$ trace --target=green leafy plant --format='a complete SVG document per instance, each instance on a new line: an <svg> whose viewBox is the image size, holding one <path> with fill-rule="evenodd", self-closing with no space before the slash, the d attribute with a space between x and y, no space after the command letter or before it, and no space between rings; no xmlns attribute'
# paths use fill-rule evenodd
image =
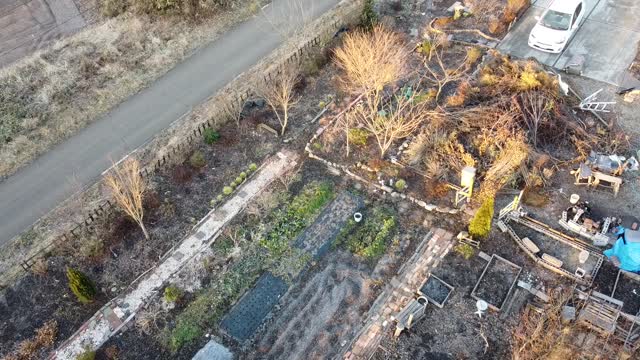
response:
<svg viewBox="0 0 640 360"><path fill-rule="evenodd" d="M238 176L235 180L235 182L239 185L244 181L244 180L245 179L240 176Z"/></svg>
<svg viewBox="0 0 640 360"><path fill-rule="evenodd" d="M86 347L84 351L76 357L76 360L94 360L96 356L96 352L87 347Z"/></svg>
<svg viewBox="0 0 640 360"><path fill-rule="evenodd" d="M475 238L485 238L489 233L491 229L491 225L492 219L494 212L494 197L490 197L485 199L481 206L471 221L468 229L471 236Z"/></svg>
<svg viewBox="0 0 640 360"><path fill-rule="evenodd" d="M395 182L394 186L396 189L396 190L401 192L405 190L407 186L406 180L400 179Z"/></svg>
<svg viewBox="0 0 640 360"><path fill-rule="evenodd" d="M239 176L242 180L246 179L247 177L247 173L245 172L241 172Z"/></svg>
<svg viewBox="0 0 640 360"><path fill-rule="evenodd" d="M182 290L177 287L172 285L165 287L164 294L164 300L170 303L173 303L179 300L182 295Z"/></svg>
<svg viewBox="0 0 640 360"><path fill-rule="evenodd" d="M380 208L376 207L370 214L366 214L363 221L356 223L353 219L349 220L336 239L335 245L346 247L349 251L370 261L375 260L382 256L386 250L388 244L393 237L397 225L395 215L393 211L387 208Z"/></svg>
<svg viewBox="0 0 640 360"><path fill-rule="evenodd" d="M203 153L199 151L194 151L192 155L190 156L189 161L190 165L195 168L200 168L205 166L206 164L206 160Z"/></svg>
<svg viewBox="0 0 640 360"><path fill-rule="evenodd" d="M257 166L255 163L253 163L249 165L248 170L251 172L256 171L258 167Z"/></svg>
<svg viewBox="0 0 640 360"><path fill-rule="evenodd" d="M374 0L365 0L362 13L361 14L360 22L362 27L367 30L371 30L378 22L378 17L374 9Z"/></svg>
<svg viewBox="0 0 640 360"><path fill-rule="evenodd" d="M67 277L69 286L71 290L80 302L85 304L93 302L94 299L97 293L97 290L94 284L86 275L79 271L71 268L67 266L66 273Z"/></svg>
<svg viewBox="0 0 640 360"><path fill-rule="evenodd" d="M368 138L370 134L367 130L358 128L351 128L353 129L349 129L348 135L349 141L352 144L358 146L362 146L366 145L367 141Z"/></svg>
<svg viewBox="0 0 640 360"><path fill-rule="evenodd" d="M457 245L453 248L455 252L462 256L464 259L468 260L475 255L475 251L473 247L468 244L462 243Z"/></svg>
<svg viewBox="0 0 640 360"><path fill-rule="evenodd" d="M291 202L288 206L283 209L276 211L274 216L275 222L269 232L260 240L260 244L267 249L273 258L278 258L289 252L290 248L290 243L302 230L308 226L310 222L324 205L334 196L333 187L328 183L319 183L315 182L306 185L300 193Z"/></svg>
<svg viewBox="0 0 640 360"><path fill-rule="evenodd" d="M211 145L218 141L220 138L220 134L212 128L206 128L203 133L203 137L206 144Z"/></svg>
<svg viewBox="0 0 640 360"><path fill-rule="evenodd" d="M206 329L218 323L222 317L244 292L252 286L257 278L264 270L264 263L265 257L254 248L247 252L240 261L232 265L228 271L213 279L209 287L198 293L195 298L176 318L174 327L165 333L165 343L174 352L186 345L192 343L203 336Z"/></svg>
<svg viewBox="0 0 640 360"><path fill-rule="evenodd" d="M232 188L233 187L225 186L222 191L224 195L231 195L229 194L233 193L234 189Z"/></svg>

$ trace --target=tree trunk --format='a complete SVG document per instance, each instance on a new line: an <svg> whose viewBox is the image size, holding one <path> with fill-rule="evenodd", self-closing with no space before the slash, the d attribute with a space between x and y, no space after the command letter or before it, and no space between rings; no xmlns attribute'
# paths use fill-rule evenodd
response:
<svg viewBox="0 0 640 360"><path fill-rule="evenodd" d="M149 240L150 238L150 236L143 222L141 221L138 222L138 223L141 229L142 230L146 240Z"/></svg>

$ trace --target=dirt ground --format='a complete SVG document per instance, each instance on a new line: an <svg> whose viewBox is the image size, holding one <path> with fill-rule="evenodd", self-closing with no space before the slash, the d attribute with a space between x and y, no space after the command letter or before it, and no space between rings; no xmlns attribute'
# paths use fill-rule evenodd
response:
<svg viewBox="0 0 640 360"><path fill-rule="evenodd" d="M161 256L180 240L211 208L210 202L251 163L259 164L282 147L282 140L267 132L256 130L256 125L262 122L278 129L278 122L270 112L259 108L251 108L243 120L239 129L231 123L220 130L220 140L211 146L201 142L195 151L203 154L206 163L202 168L196 168L187 161L154 174L149 181L151 189L147 197L145 221L151 236L150 244L135 224L119 213L99 221L95 233L88 231L76 242L58 251L46 261L47 271L45 275L30 274L8 289L0 304L0 333L0 355L6 354L18 341L30 337L35 329L49 319L56 319L60 325L58 341L62 341L74 331L105 302L116 295L138 276L157 263ZM309 120L319 111L318 104L326 96L327 83L310 79L305 84L317 96L307 96L293 112L292 117L304 120L291 122L288 134L297 138L290 146L302 146ZM96 282L102 294L91 306L79 306L68 289L64 270L66 266L71 266L84 272ZM36 307L33 302L20 300L24 296L38 302Z"/></svg>
<svg viewBox="0 0 640 360"><path fill-rule="evenodd" d="M262 334L257 336L256 352L247 357L258 359L281 359L285 357L297 359L322 359L335 356L340 349L338 340L353 334L363 320L363 315L375 298L372 290L373 284L370 277L370 269L356 262L351 255L340 251L330 255L317 267L322 270L297 283L280 303L280 310L273 315L274 320L266 325L267 329Z"/></svg>

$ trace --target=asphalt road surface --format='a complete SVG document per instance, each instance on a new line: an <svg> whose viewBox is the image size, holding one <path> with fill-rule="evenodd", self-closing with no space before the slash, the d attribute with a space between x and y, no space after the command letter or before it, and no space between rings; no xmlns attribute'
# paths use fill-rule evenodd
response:
<svg viewBox="0 0 640 360"><path fill-rule="evenodd" d="M20 233L85 185L91 184L110 166L112 160L119 159L148 140L244 71L248 69L279 46L283 40L282 31L274 31L274 26L280 30L287 28L294 14L294 21L315 19L337 4L338 0L275 0L261 14L237 26L178 65L150 86L121 104L101 119L91 124L74 136L42 156L0 184L0 246ZM304 16L299 16L299 10L288 10L300 6L304 9Z"/></svg>

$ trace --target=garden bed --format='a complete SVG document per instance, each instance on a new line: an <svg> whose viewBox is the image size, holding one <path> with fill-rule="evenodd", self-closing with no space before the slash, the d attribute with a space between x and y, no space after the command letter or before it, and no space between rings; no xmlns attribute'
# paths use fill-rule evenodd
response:
<svg viewBox="0 0 640 360"><path fill-rule="evenodd" d="M434 275L430 275L423 285L419 288L419 293L427 298L430 302L439 307L442 308L453 290L452 286L446 283L436 276Z"/></svg>
<svg viewBox="0 0 640 360"><path fill-rule="evenodd" d="M487 264L483 272L471 293L472 297L478 300L483 300L487 302L490 308L496 311L500 311L503 307L508 299L519 276L522 268L499 256L494 254L491 259Z"/></svg>

